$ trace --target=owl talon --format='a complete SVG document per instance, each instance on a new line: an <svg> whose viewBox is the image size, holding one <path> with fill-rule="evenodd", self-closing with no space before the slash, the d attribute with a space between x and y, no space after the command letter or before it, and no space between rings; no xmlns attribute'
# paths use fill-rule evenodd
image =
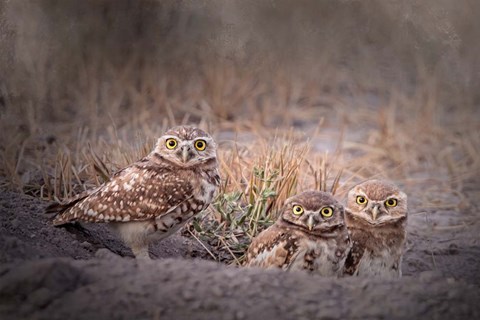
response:
<svg viewBox="0 0 480 320"><path fill-rule="evenodd" d="M132 247L132 251L136 259L151 260L152 260L149 253L148 247Z"/></svg>

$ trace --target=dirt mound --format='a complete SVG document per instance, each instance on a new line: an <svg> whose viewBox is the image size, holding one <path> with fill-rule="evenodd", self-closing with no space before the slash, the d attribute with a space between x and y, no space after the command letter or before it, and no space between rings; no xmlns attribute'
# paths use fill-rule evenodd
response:
<svg viewBox="0 0 480 320"><path fill-rule="evenodd" d="M0 287L1 308L4 318L67 319L250 319L381 318L388 314L392 319L401 318L454 319L480 317L479 294L477 288L426 272L417 278L408 277L398 281L352 278L337 279L323 278L296 272L267 271L255 269L239 269L209 262L166 259L143 262L112 257L112 258L83 261L76 261L69 259L53 259L9 265L1 270Z"/></svg>
<svg viewBox="0 0 480 320"><path fill-rule="evenodd" d="M94 257L98 249L106 248L112 252L121 256L133 258L133 254L106 225L98 224L78 225L58 228L52 227L49 219L43 213L46 203L32 197L7 191L0 194L0 263L22 260L29 260L53 257L69 257L75 259L89 259ZM163 241L155 243L150 247L151 255L158 258L177 257L191 258L196 257L209 258L208 254L199 243L188 238L179 235L175 235Z"/></svg>
<svg viewBox="0 0 480 320"><path fill-rule="evenodd" d="M312 276L307 274L228 267L224 265L192 258L208 259L208 254L200 244L190 239L176 235L151 247L152 255L162 259L144 262L134 260L131 253L105 225L88 225L84 228L53 228L43 214L44 202L12 192L2 192L0 199L0 319L7 319L153 319L247 319L378 318L430 318L441 319L480 318L480 278L477 271L480 261L480 246L478 240L478 224L471 213L453 218L451 213L436 212L427 219L423 214L414 214L410 217L407 249L403 263L404 277L396 281L353 278L335 279Z"/></svg>

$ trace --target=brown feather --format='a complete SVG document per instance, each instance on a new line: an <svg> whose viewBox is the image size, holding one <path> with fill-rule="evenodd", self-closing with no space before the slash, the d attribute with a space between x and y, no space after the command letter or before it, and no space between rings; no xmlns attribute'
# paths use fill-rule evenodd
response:
<svg viewBox="0 0 480 320"><path fill-rule="evenodd" d="M354 187L349 191L347 199L347 207L345 211L345 220L353 241L353 245L347 257L344 268L344 273L348 275L371 276L380 276L392 278L401 276L401 263L406 235L405 229L408 215L407 204L407 196L393 184L382 180L368 180ZM395 206L387 207L386 200L392 198L396 200ZM357 203L357 196L361 196L366 199L365 204ZM376 207L380 215L373 215L372 210Z"/></svg>
<svg viewBox="0 0 480 320"><path fill-rule="evenodd" d="M180 126L168 130L165 135L159 138L155 147L149 155L113 174L111 178L99 187L65 204L52 204L46 209L46 213L53 214L53 224L57 226L75 221L94 222L94 223L111 222L111 226L118 231L120 236L132 250L136 257L149 258L148 245L151 241L163 239L182 227L186 222L209 205L220 182L215 141L205 132L197 128L186 126ZM175 146L166 144L170 139L175 141ZM199 140L203 141L203 147L196 147Z"/></svg>
<svg viewBox="0 0 480 320"><path fill-rule="evenodd" d="M343 272L343 265L351 245L350 239L344 221L344 213L343 206L335 200L331 194L317 191L307 191L287 199L282 209L282 213L274 225L263 231L254 239L247 252L246 266L253 266L265 268L280 268L284 270L303 270L326 276L341 276ZM332 215L324 218L320 212L326 207L331 208ZM291 209L300 205L304 209L303 213L295 215Z"/></svg>

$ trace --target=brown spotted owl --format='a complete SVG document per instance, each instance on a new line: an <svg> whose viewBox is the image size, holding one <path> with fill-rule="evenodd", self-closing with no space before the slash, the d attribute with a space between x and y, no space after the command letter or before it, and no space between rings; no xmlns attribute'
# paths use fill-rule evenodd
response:
<svg viewBox="0 0 480 320"><path fill-rule="evenodd" d="M396 278L401 276L401 266L406 234L407 212L407 196L393 184L379 180L369 180L352 188L348 193L345 219L353 241L353 245L345 264L345 273L349 275L366 276L378 276L388 278Z"/></svg>
<svg viewBox="0 0 480 320"><path fill-rule="evenodd" d="M47 213L54 213L53 225L57 226L76 221L99 223L108 223L115 229L137 258L149 258L148 246L151 241L164 239L176 231L197 214L209 206L220 182L217 159L217 147L212 137L200 129L188 126L179 126L168 130L158 141L154 149L149 155L115 173L108 182L66 204L53 204L47 208Z"/></svg>
<svg viewBox="0 0 480 320"><path fill-rule="evenodd" d="M351 245L348 232L344 220L344 207L329 193L318 191L307 191L287 199L280 213L278 220L271 226L259 234L252 242L247 252L246 261L246 266L266 268L280 268L284 270L303 270L324 276L341 276L343 272L344 262Z"/></svg>

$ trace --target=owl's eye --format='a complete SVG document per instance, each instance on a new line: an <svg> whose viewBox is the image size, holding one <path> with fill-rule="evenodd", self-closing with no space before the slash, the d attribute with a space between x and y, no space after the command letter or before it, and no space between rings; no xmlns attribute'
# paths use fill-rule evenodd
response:
<svg viewBox="0 0 480 320"><path fill-rule="evenodd" d="M387 199L385 202L385 205L388 207L393 207L397 206L397 202L398 203L396 199L392 198L389 198L391 199Z"/></svg>
<svg viewBox="0 0 480 320"><path fill-rule="evenodd" d="M330 207L325 207L321 209L321 214L325 217L331 217L333 214L333 209Z"/></svg>
<svg viewBox="0 0 480 320"><path fill-rule="evenodd" d="M357 204L358 204L362 205L367 203L368 202L366 198L362 196L357 196L356 199Z"/></svg>
<svg viewBox="0 0 480 320"><path fill-rule="evenodd" d="M206 141L204 140L196 140L194 144L195 148L200 151L206 150L205 149L207 145Z"/></svg>
<svg viewBox="0 0 480 320"><path fill-rule="evenodd" d="M298 216L302 215L304 211L303 207L299 205L295 205L293 208L293 214Z"/></svg>
<svg viewBox="0 0 480 320"><path fill-rule="evenodd" d="M170 138L166 140L166 147L171 150L176 148L178 144L176 140L174 138Z"/></svg>

